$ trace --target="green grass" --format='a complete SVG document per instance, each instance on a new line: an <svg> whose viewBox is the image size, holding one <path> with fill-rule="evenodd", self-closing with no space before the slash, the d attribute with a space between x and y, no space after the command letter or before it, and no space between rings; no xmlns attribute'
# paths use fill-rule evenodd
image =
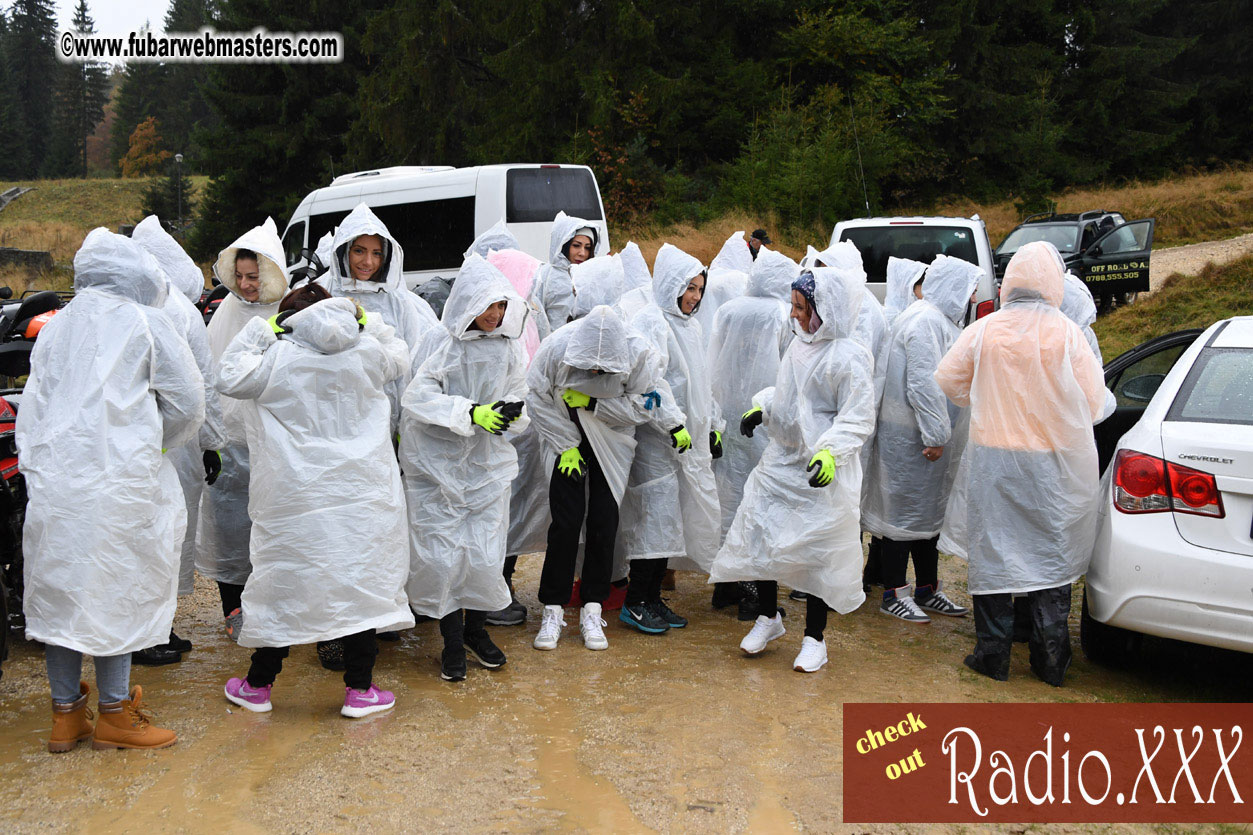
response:
<svg viewBox="0 0 1253 835"><path fill-rule="evenodd" d="M1140 297L1135 304L1121 308L1099 319L1094 327L1105 358L1110 359L1148 339L1178 330L1195 327L1204 328L1216 321L1236 315L1253 315L1253 255L1222 266L1209 265L1197 276L1172 275L1153 295Z"/></svg>

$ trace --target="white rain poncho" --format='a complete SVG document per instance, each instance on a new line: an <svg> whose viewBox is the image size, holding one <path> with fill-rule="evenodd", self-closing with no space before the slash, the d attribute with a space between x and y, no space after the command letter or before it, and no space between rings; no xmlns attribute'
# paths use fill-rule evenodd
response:
<svg viewBox="0 0 1253 835"><path fill-rule="evenodd" d="M439 326L439 321L425 300L407 289L403 276L403 250L385 226L365 203L359 203L341 223L335 231L332 256L328 272L319 280L333 296L351 298L365 311L382 317L384 323L392 327L411 352L411 372L422 362L418 347L427 332ZM380 280L359 281L350 276L349 251L353 242L362 235L377 235L384 240L384 254ZM399 426L401 396L411 377L411 373L388 383L388 396L392 406L392 426L394 432Z"/></svg>
<svg viewBox="0 0 1253 835"><path fill-rule="evenodd" d="M518 473L512 484L509 513L510 517L507 554L515 555L544 550L549 522L548 486L552 463L542 451L539 437L533 426L528 425L520 431L511 431L505 436L513 445L517 454ZM527 368L549 332L547 319L535 299L542 262L519 250L501 250L490 253L486 259L506 277L517 294L528 301L529 312L520 339Z"/></svg>
<svg viewBox="0 0 1253 835"><path fill-rule="evenodd" d="M694 317L700 324L707 347L711 338L716 315L721 306L734 299L742 297L747 290L748 278L755 262L749 249L743 231L737 231L725 241L720 251L710 263L704 294Z"/></svg>
<svg viewBox="0 0 1253 835"><path fill-rule="evenodd" d="M507 227L503 218L478 236L470 246L463 254L463 258L468 259L473 253L485 258L493 251L514 250L521 250L519 241Z"/></svg>
<svg viewBox="0 0 1253 835"><path fill-rule="evenodd" d="M682 313L678 300L688 286L689 280L705 271L698 260L668 243L659 250L654 269L654 303L640 311L631 321L631 327L648 339L659 359L659 366L677 405L686 417L685 425L692 438L692 448L681 455L674 449L670 431L678 426L647 424L636 430L637 443L626 494L622 502L617 547L623 559L671 559L670 568L708 571L721 539L720 514L709 441L709 432L726 428L713 396L701 326L693 316Z"/></svg>
<svg viewBox="0 0 1253 835"><path fill-rule="evenodd" d="M540 304L548 318L551 331L555 331L573 318L575 301L573 285L570 271L571 263L562 251L582 228L590 228L593 233L593 257L601 253L600 236L591 222L559 212L553 222L550 235L549 262L544 268L540 286Z"/></svg>
<svg viewBox="0 0 1253 835"><path fill-rule="evenodd" d="M768 445L769 432L764 426L757 429L751 438L741 435L738 429L738 418L752 407L752 395L775 384L781 359L792 339L789 316L791 284L799 273L799 266L784 254L763 248L754 264L749 279L747 294L724 305L716 318L710 343L709 364L714 398L728 420L729 428L723 435L723 457L713 463L722 520L722 536L728 531L741 501L746 480Z"/></svg>
<svg viewBox="0 0 1253 835"><path fill-rule="evenodd" d="M621 505L636 445L634 428L647 422L666 432L684 423L684 418L659 370L659 357L646 339L630 330L610 307L596 307L585 317L556 330L541 346L529 368L527 378L532 429L538 432L549 476L560 453L580 445L585 435L616 499ZM598 399L593 411L569 409L561 398L568 387ZM660 402L644 396L656 393Z"/></svg>
<svg viewBox="0 0 1253 835"><path fill-rule="evenodd" d="M74 259L76 296L40 330L16 425L16 440L29 497L23 531L26 638L97 656L113 656L167 643L175 610L180 545L185 531L186 513L174 464L161 450L194 442L204 417L203 380L185 340L160 308L168 286L155 259L132 241L101 228L90 232Z"/></svg>
<svg viewBox="0 0 1253 835"><path fill-rule="evenodd" d="M321 264L325 269L329 270L333 256L334 250L334 230L324 234L317 243L315 255Z"/></svg>
<svg viewBox="0 0 1253 835"><path fill-rule="evenodd" d="M917 300L914 294L913 289L918 280L922 278L927 268L926 264L917 261L889 256L886 269L886 288L884 304L884 315L889 328L893 326L895 319L905 310Z"/></svg>
<svg viewBox="0 0 1253 835"><path fill-rule="evenodd" d="M853 611L865 600L861 580L863 556L859 523L859 506L862 474L859 454L874 425L873 358L852 336L865 284L843 270L818 270L814 276L814 303L821 323L813 334L800 332L793 324L794 338L783 359L774 386L755 395L753 403L763 409L763 427L770 431L770 443L746 483L740 508L713 565L710 582L774 580L819 597L839 614ZM810 487L807 467L814 454L825 449L832 453L836 462L835 479L824 488Z"/></svg>
<svg viewBox="0 0 1253 835"><path fill-rule="evenodd" d="M613 306L615 310L625 321L629 321L642 309L652 303L653 296L652 277L648 264L637 244L629 242L619 255L621 260L628 288Z"/></svg>
<svg viewBox="0 0 1253 835"><path fill-rule="evenodd" d="M1098 362L1103 365L1103 357L1097 337L1092 327L1097 317L1097 308L1091 292L1084 282L1069 272L1064 277L1064 291L1060 311L1079 327ZM1101 423L1113 414L1117 407L1117 400L1115 394L1107 388L1105 394L1105 402L1096 422Z"/></svg>
<svg viewBox="0 0 1253 835"><path fill-rule="evenodd" d="M493 612L511 604L510 592L502 573L510 521L510 485L518 473L517 454L511 440L526 429L530 419L526 411L499 436L488 433L473 423L470 412L474 405L526 401L526 359L518 340L528 312L524 301L500 272L478 255L471 255L460 269L444 310L441 329L427 337L426 358L404 394L400 453L404 464L404 484L409 513L410 571L407 589L410 604L416 613L437 619L461 609ZM498 328L490 334L470 327L476 318L498 301L507 301L506 313Z"/></svg>
<svg viewBox="0 0 1253 835"><path fill-rule="evenodd" d="M583 317L593 308L599 305L614 306L627 289L623 260L617 255L608 255L590 259L582 263L573 265L569 270L574 290L574 304L572 318L577 319Z"/></svg>
<svg viewBox="0 0 1253 835"><path fill-rule="evenodd" d="M248 511L250 477L246 425L256 415L255 404L224 396L220 399L226 443L220 449L223 470L214 484L203 489L196 541L196 570L211 581L243 586L251 571L249 556L250 522ZM221 252L213 267L216 278L232 292L224 298L211 319L207 330L210 349L216 365L232 339L254 318L268 319L277 313L278 306L288 287L284 251L273 220L268 218L263 225L250 230ZM257 252L260 287L258 302L247 302L238 294L235 278L235 255L240 248Z"/></svg>
<svg viewBox="0 0 1253 835"><path fill-rule="evenodd" d="M384 386L408 371L409 349L379 317L368 317L363 333L351 300L327 299L286 317L282 324L292 332L278 336L266 320L252 319L220 357L218 387L222 394L255 403L256 418L248 423L252 486L250 499L252 571L242 596L243 624L238 642L245 647L278 647L330 640L372 629L401 629L414 625L403 590L410 563L403 491L390 433L390 408Z"/></svg>
<svg viewBox="0 0 1253 835"><path fill-rule="evenodd" d="M1101 368L1077 326L1058 310L1063 294L1062 271L1041 242L1031 242L1017 251L1008 265L1001 291L1002 309L968 326L941 362L934 376L951 401L970 410L968 442L946 514L940 546L969 560L970 594L1019 593L1056 587L1072 582L1086 570L1094 542L1099 507L1097 457L1092 427L1106 399Z"/></svg>
<svg viewBox="0 0 1253 835"><path fill-rule="evenodd" d="M178 594L185 597L194 591L195 545L200 503L205 486L203 451L220 449L225 443L219 397L213 384L215 379L214 364L203 316L196 306L204 291L204 276L200 269L174 238L167 233L156 216L148 216L135 226L131 238L156 258L169 285L169 291L162 309L187 341L205 384L205 419L197 439L166 452L176 468L188 512L186 530L181 547Z"/></svg>
<svg viewBox="0 0 1253 835"><path fill-rule="evenodd" d="M865 284L867 275L861 255L854 244L848 241L842 241L831 245L826 250L818 251L810 245L801 266L830 268L845 271L863 283L863 300L853 336L869 351L875 360L874 377L877 408L882 395L884 383L884 368L887 358L889 328L883 306ZM863 455L863 467L867 461Z"/></svg>
<svg viewBox="0 0 1253 835"><path fill-rule="evenodd" d="M980 279L981 269L961 259L938 255L927 270L923 286L924 300L917 301L897 318L890 343L886 365L886 383L864 484L861 526L870 533L899 541L922 540L937 536L941 530L948 494L964 443L953 435L958 413L935 381L934 373L940 361L960 334L968 302ZM942 456L932 463L922 455L925 447L945 447Z"/></svg>

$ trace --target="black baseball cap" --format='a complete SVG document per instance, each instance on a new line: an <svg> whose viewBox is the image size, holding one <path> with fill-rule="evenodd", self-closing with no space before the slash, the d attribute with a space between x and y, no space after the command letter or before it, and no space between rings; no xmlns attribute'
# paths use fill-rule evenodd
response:
<svg viewBox="0 0 1253 835"><path fill-rule="evenodd" d="M752 232L751 237L759 240L765 244L773 244L772 240L768 236L766 230L758 228Z"/></svg>

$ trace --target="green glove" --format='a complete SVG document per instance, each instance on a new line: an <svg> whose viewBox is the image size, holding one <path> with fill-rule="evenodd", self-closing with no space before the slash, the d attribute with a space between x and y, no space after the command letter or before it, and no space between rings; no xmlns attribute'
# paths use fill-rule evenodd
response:
<svg viewBox="0 0 1253 835"><path fill-rule="evenodd" d="M283 324L281 320L285 320L291 311L284 311L284 312L276 314L268 319L267 321L273 331L277 335L291 333L291 329Z"/></svg>
<svg viewBox="0 0 1253 835"><path fill-rule="evenodd" d="M583 480L584 472L584 460L578 448L569 448L561 454L558 464L558 470L562 475L577 481Z"/></svg>
<svg viewBox="0 0 1253 835"><path fill-rule="evenodd" d="M809 480L810 487L824 487L830 484L834 477L836 466L833 454L828 450L824 449L815 454L810 461L806 471L813 471L817 466L817 470Z"/></svg>
<svg viewBox="0 0 1253 835"><path fill-rule="evenodd" d="M356 307L357 317L357 321L359 326L359 330L364 330L367 323L367 315L363 308L358 303Z"/></svg>
<svg viewBox="0 0 1253 835"><path fill-rule="evenodd" d="M588 409L593 399L588 395L574 389L566 389L562 396L562 400L571 408L577 409L580 408Z"/></svg>
<svg viewBox="0 0 1253 835"><path fill-rule="evenodd" d="M673 447L681 454L691 448L692 444L692 439L687 429L683 426L680 426L671 431L672 443Z"/></svg>
<svg viewBox="0 0 1253 835"><path fill-rule="evenodd" d="M479 426L485 431L491 434L500 435L510 420L496 410L504 401L498 401L490 405L475 404L470 410L473 423Z"/></svg>
<svg viewBox="0 0 1253 835"><path fill-rule="evenodd" d="M710 432L710 449L712 459L719 459L723 456L722 433L715 430Z"/></svg>
<svg viewBox="0 0 1253 835"><path fill-rule="evenodd" d="M764 416L763 412L761 408L754 407L743 414L740 426L740 430L741 434L748 437L752 437L755 429L763 422Z"/></svg>

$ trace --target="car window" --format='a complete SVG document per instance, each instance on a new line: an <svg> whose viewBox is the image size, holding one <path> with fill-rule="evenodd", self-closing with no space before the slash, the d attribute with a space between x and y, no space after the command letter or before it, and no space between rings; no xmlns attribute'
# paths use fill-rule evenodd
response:
<svg viewBox="0 0 1253 835"><path fill-rule="evenodd" d="M287 266L293 266L300 258L304 243L305 222L301 221L289 227L282 240Z"/></svg>
<svg viewBox="0 0 1253 835"><path fill-rule="evenodd" d="M1147 356L1127 367L1111 384L1119 407L1143 407L1149 402L1166 376L1190 343L1175 345Z"/></svg>
<svg viewBox="0 0 1253 835"><path fill-rule="evenodd" d="M1124 225L1116 229L1100 242L1101 255L1109 255L1141 251L1147 249L1147 242L1151 224L1147 220Z"/></svg>
<svg viewBox="0 0 1253 835"><path fill-rule="evenodd" d="M551 222L561 210L569 215L588 220L603 220L596 183L590 171L584 168L519 168L508 170L506 177L506 223L537 222Z"/></svg>
<svg viewBox="0 0 1253 835"><path fill-rule="evenodd" d="M1173 421L1209 422L1253 425L1253 349L1237 348L1207 348L1202 350L1173 403L1166 419Z"/></svg>
<svg viewBox="0 0 1253 835"><path fill-rule="evenodd" d="M930 264L939 253L959 258L978 265L978 255L972 231L966 228L912 225L848 228L842 231L840 241L851 241L861 253L868 282L885 282L888 257L893 256Z"/></svg>
<svg viewBox="0 0 1253 835"><path fill-rule="evenodd" d="M1051 243L1062 253L1074 252L1076 248L1076 228L1072 225L1029 225L1017 228L1006 238L998 249L998 255L1005 255L1014 253L1025 244L1038 241L1045 241Z"/></svg>
<svg viewBox="0 0 1253 835"><path fill-rule="evenodd" d="M403 271L447 270L454 274L460 267L464 252L474 240L475 197L459 197L454 198L370 207L399 243L403 251ZM310 241L314 247L324 234L333 230L347 215L348 211L340 211L310 216Z"/></svg>

